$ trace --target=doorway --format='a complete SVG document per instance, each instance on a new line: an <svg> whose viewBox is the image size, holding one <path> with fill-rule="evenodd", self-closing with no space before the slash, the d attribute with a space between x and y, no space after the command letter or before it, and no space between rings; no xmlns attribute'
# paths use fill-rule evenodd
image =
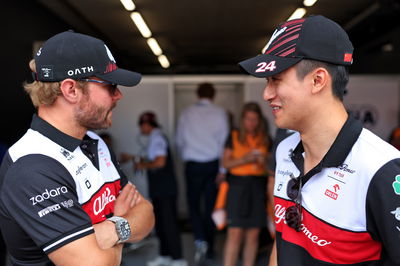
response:
<svg viewBox="0 0 400 266"><path fill-rule="evenodd" d="M216 91L214 103L226 110L231 115L232 127L237 127L240 119L240 113L244 100L244 89L242 83L229 83L226 82L222 83L213 83ZM185 108L197 102L198 98L196 93L197 87L199 83L176 83L174 86L174 130L175 130L178 122L179 116ZM173 153L177 178L179 191L178 200L178 209L179 217L184 219L188 218L188 211L186 201L186 193L185 180L183 172L183 163L176 151L176 146L173 145L172 153ZM173 138L172 143L176 142Z"/></svg>

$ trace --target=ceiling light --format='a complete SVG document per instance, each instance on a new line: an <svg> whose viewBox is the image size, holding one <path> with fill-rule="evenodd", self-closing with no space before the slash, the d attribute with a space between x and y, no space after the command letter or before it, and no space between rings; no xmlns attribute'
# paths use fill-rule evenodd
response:
<svg viewBox="0 0 400 266"><path fill-rule="evenodd" d="M164 55L160 55L159 57L158 55L158 60L162 67L164 68L168 68L170 65L170 64L166 56Z"/></svg>
<svg viewBox="0 0 400 266"><path fill-rule="evenodd" d="M306 9L304 8L297 8L293 13L287 20L289 20L301 18L305 15L306 11Z"/></svg>
<svg viewBox="0 0 400 266"><path fill-rule="evenodd" d="M381 49L382 49L383 52L393 52L394 48L393 44L392 43L388 43L384 45L383 45Z"/></svg>
<svg viewBox="0 0 400 266"><path fill-rule="evenodd" d="M124 7L127 11L133 11L135 9L135 5L132 0L120 0L120 1Z"/></svg>
<svg viewBox="0 0 400 266"><path fill-rule="evenodd" d="M149 38L148 40L147 38L147 43L150 47L153 53L157 56L161 55L162 53L162 51L157 41L153 38Z"/></svg>
<svg viewBox="0 0 400 266"><path fill-rule="evenodd" d="M151 37L151 32L149 28L147 26L139 12L132 12L131 14L131 18L139 30L143 37L147 38Z"/></svg>
<svg viewBox="0 0 400 266"><path fill-rule="evenodd" d="M313 6L317 1L318 0L304 0L303 3L304 6L309 7Z"/></svg>

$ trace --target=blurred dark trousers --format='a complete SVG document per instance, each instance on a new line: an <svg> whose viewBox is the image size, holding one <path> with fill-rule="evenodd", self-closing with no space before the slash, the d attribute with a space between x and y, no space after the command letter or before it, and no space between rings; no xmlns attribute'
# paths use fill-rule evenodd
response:
<svg viewBox="0 0 400 266"><path fill-rule="evenodd" d="M160 241L160 255L165 256L169 256L175 259L182 259L182 251L180 230L177 218L176 196L164 196L152 199L155 217L155 228L157 236Z"/></svg>
<svg viewBox="0 0 400 266"><path fill-rule="evenodd" d="M203 240L207 241L209 248L209 252L213 252L213 247L215 228L214 222L212 220L211 215L214 208L217 192L217 186L215 181L219 168L219 160L202 163L190 161L186 162L185 166L186 188L189 212L194 234L195 240Z"/></svg>

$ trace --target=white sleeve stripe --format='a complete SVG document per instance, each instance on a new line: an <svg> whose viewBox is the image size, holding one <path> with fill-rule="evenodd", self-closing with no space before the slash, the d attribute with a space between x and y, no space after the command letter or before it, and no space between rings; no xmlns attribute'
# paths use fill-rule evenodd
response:
<svg viewBox="0 0 400 266"><path fill-rule="evenodd" d="M91 227L84 229L80 231L76 232L61 239L51 244L43 249L44 253L45 252L55 246L71 238L76 236L77 235L81 234L93 229L92 225Z"/></svg>

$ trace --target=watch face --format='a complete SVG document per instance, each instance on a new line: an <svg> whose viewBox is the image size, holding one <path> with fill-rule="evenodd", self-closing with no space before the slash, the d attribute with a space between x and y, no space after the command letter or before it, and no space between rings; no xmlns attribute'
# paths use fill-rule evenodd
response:
<svg viewBox="0 0 400 266"><path fill-rule="evenodd" d="M126 220L122 220L124 221L120 221L118 224L120 235L120 240L123 241L124 241L130 238L131 232L129 224Z"/></svg>

